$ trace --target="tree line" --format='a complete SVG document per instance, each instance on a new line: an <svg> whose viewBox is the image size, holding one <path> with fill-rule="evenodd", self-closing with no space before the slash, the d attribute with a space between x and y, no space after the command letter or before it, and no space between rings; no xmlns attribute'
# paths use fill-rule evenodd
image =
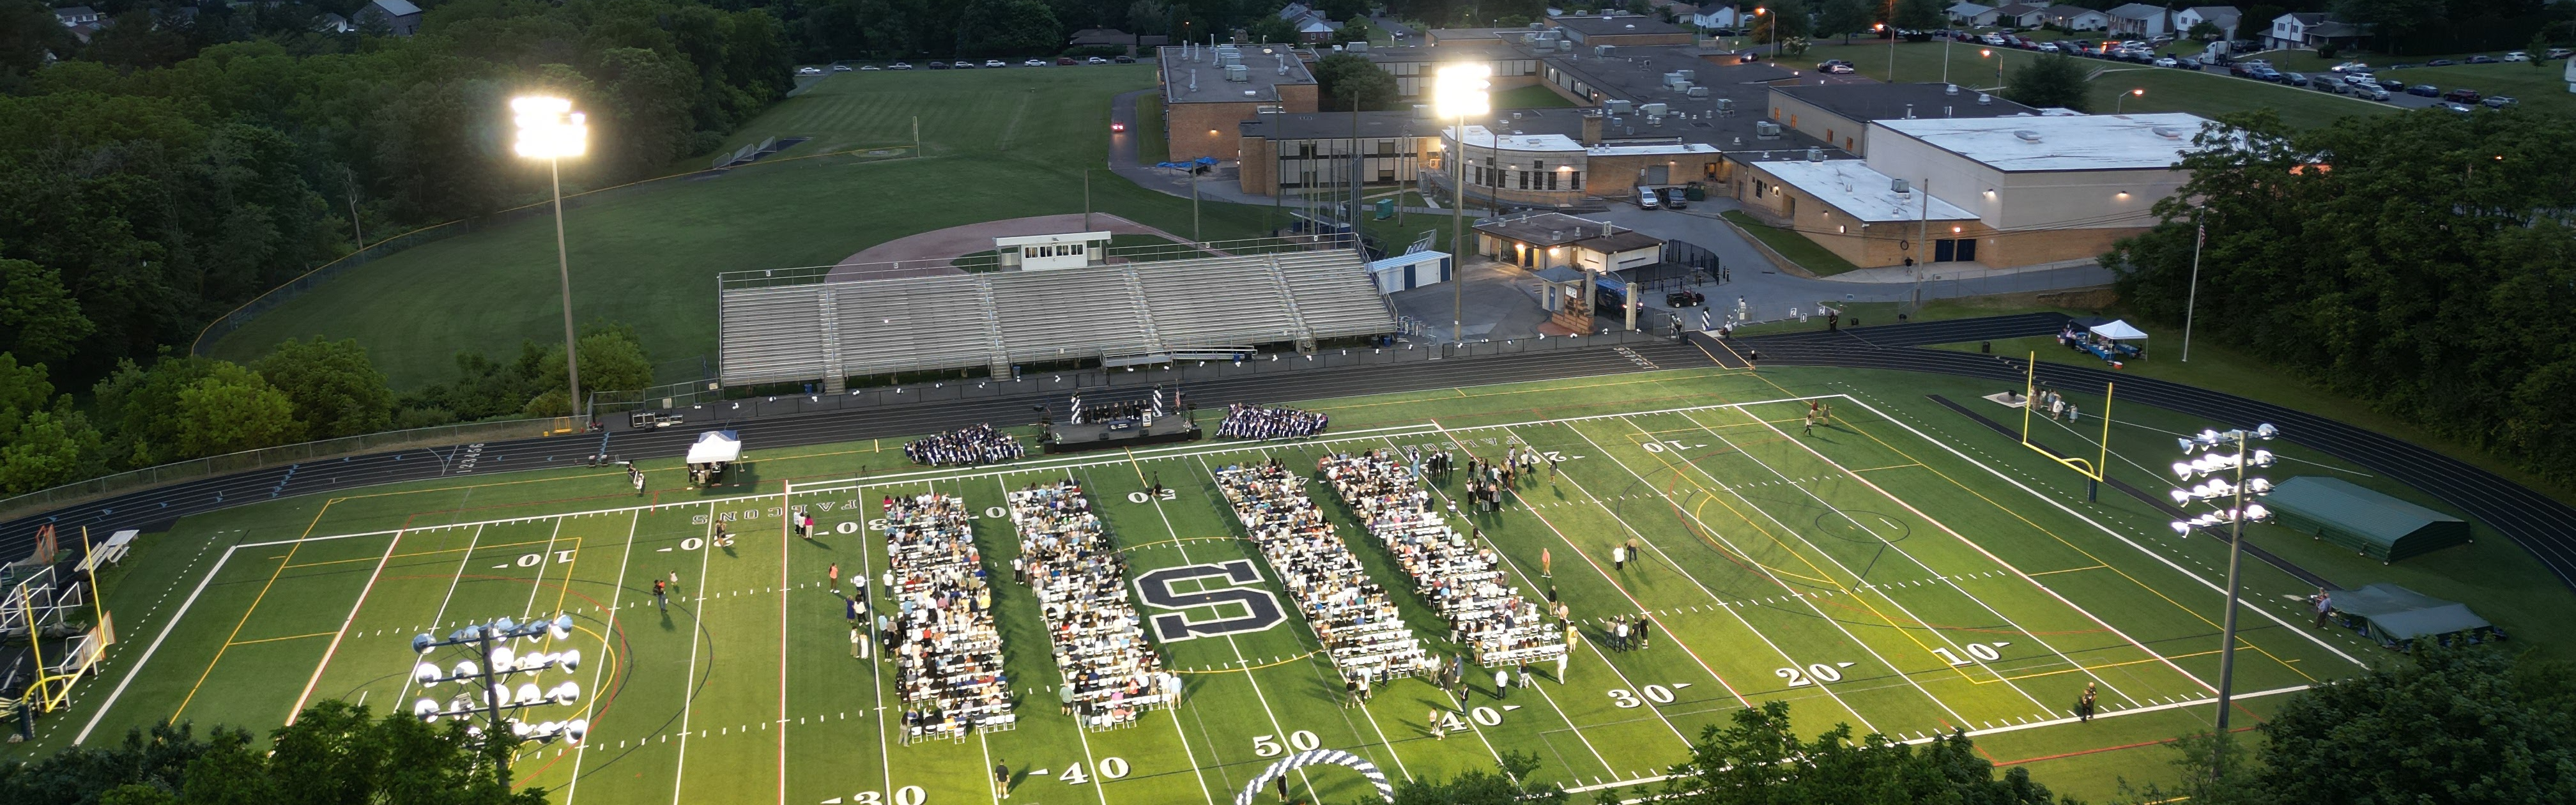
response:
<svg viewBox="0 0 2576 805"><path fill-rule="evenodd" d="M2510 109L2462 116L2438 110L2342 118L2328 126L2296 132L2267 110L2226 116L2201 134L2180 165L2192 178L2156 208L2162 225L2119 243L2104 258L2126 303L2149 318L2179 325L2191 298L2197 232L2207 232L2198 256L2197 305L2191 316L2199 338L2224 341L2288 372L2559 483L2576 483L2576 320L2576 174L2576 120Z"/></svg>

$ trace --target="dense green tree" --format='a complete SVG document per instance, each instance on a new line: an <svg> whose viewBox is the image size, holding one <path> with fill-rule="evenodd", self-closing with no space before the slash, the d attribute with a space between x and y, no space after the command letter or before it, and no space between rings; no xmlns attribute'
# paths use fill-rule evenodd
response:
<svg viewBox="0 0 2576 805"><path fill-rule="evenodd" d="M45 489L96 474L92 457L98 455L101 442L98 432L87 423L86 418L75 412L36 411L28 415L0 451L0 492L17 494Z"/></svg>
<svg viewBox="0 0 2576 805"><path fill-rule="evenodd" d="M54 409L57 405L54 387L48 378L48 368L42 364L20 364L13 354L0 353L0 434L13 430L31 414Z"/></svg>
<svg viewBox="0 0 2576 805"><path fill-rule="evenodd" d="M2002 94L2008 99L2036 108L2060 107L2082 112L2090 112L2089 92L2091 81L2088 76L2089 66L2074 57L2056 54L2044 54L2013 70L2009 82Z"/></svg>
<svg viewBox="0 0 2576 805"><path fill-rule="evenodd" d="M300 441L304 434L303 424L296 419L293 402L282 392L248 369L229 363L219 363L211 372L178 390L173 408L167 413L175 436L175 458L190 458L242 451Z"/></svg>
<svg viewBox="0 0 2576 805"><path fill-rule="evenodd" d="M1555 805L1569 801L1570 795L1557 783L1532 784L1523 782L1540 765L1536 756L1505 750L1496 769L1471 768L1452 777L1426 777L1409 779L1397 785L1393 805Z"/></svg>
<svg viewBox="0 0 2576 805"><path fill-rule="evenodd" d="M1060 27L1051 8L1039 0L967 0L962 9L956 34L957 48L960 54L990 56L1020 56L1052 53L1061 48L1063 40Z"/></svg>
<svg viewBox="0 0 2576 805"><path fill-rule="evenodd" d="M1870 30L1875 18L1874 5L1866 0L1823 0L1815 21L1815 33L1820 36L1841 36L1847 46L1854 34Z"/></svg>
<svg viewBox="0 0 2576 805"><path fill-rule="evenodd" d="M1656 802L1686 805L1805 805L1810 802L1843 805L1909 805L1926 802L1956 802L1995 805L2049 805L2055 800L2047 788L2031 781L2025 769L2016 766L1997 779L1991 762L1978 754L1964 733L1941 736L1919 748L1874 733L1854 740L1849 725L1839 725L1810 741L1800 739L1791 728L1788 702L1776 700L1734 712L1730 726L1708 726L1691 746L1691 758L1675 767Z"/></svg>
<svg viewBox="0 0 2576 805"><path fill-rule="evenodd" d="M394 398L384 374L371 365L365 348L353 339L330 342L317 335L308 341L287 340L252 367L291 401L294 414L308 438L321 439L349 436L384 430L390 423Z"/></svg>
<svg viewBox="0 0 2576 805"><path fill-rule="evenodd" d="M1814 29L1812 12L1805 0L1780 0L1763 4L1768 12L1753 16L1753 22L1749 29L1749 41L1767 47L1776 42L1783 53L1803 52L1803 41Z"/></svg>
<svg viewBox="0 0 2576 805"><path fill-rule="evenodd" d="M207 742L194 736L189 725L161 723L146 730L130 729L120 742L99 741L67 747L34 761L13 758L0 762L0 802L25 803L73 803L95 801L120 786L139 785L158 790L177 790L186 785L192 765L207 752ZM242 805L275 805L273 800Z"/></svg>
<svg viewBox="0 0 2576 805"><path fill-rule="evenodd" d="M0 93L15 92L36 72L44 66L49 54L69 53L75 40L58 22L48 5L37 0L6 0L0 3Z"/></svg>
<svg viewBox="0 0 2576 805"><path fill-rule="evenodd" d="M584 327L579 339L581 378L585 395L598 392L643 390L652 384L653 366L631 326L595 320ZM563 349L559 344L547 348L533 369L529 385L539 393L527 403L526 412L531 415L556 416L573 412L574 405L569 401Z"/></svg>
<svg viewBox="0 0 2576 805"><path fill-rule="evenodd" d="M2262 758L2261 785L2273 794L2316 803L2446 802L2576 802L2576 735L2569 734L2570 713L2537 708L2515 684L2512 661L2499 651L2416 646L2412 662L2391 662L2360 676L2319 685L2296 697L2261 729L2271 740Z"/></svg>
<svg viewBox="0 0 2576 805"><path fill-rule="evenodd" d="M1319 60L1314 67L1321 94L1318 107L1326 111L1350 111L1355 98L1361 110L1384 110L1397 100L1397 85L1393 76L1361 55L1346 53L1336 53Z"/></svg>
<svg viewBox="0 0 2576 805"><path fill-rule="evenodd" d="M1919 31L1927 31L1947 27L1947 16L1944 5L1938 0L1897 0L1893 12L1893 23L1897 28Z"/></svg>
<svg viewBox="0 0 2576 805"><path fill-rule="evenodd" d="M2206 225L2196 318L2200 333L2239 346L2283 369L2562 483L2576 478L2576 352L2576 327L2543 312L2576 309L2576 229L2547 211L2576 207L2576 192L2552 166L2576 164L2576 122L2549 115L2404 115L2346 118L2324 127L2294 133L2268 112L2223 116L2226 127L2205 132L2181 163L2191 180L2156 208L2167 224L2120 244L2109 257L2125 302L2149 318L2180 322L2190 290L2195 224Z"/></svg>
<svg viewBox="0 0 2576 805"><path fill-rule="evenodd" d="M1255 43L1283 43L1294 42L1298 39L1296 26L1274 15L1264 15L1253 19L1247 26L1246 35Z"/></svg>

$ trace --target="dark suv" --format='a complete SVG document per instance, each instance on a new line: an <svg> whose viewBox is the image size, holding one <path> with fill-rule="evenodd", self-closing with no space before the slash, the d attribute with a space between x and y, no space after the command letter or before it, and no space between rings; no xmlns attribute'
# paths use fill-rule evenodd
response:
<svg viewBox="0 0 2576 805"><path fill-rule="evenodd" d="M2481 93L2472 89L2461 88L2451 90L2441 95L2442 100L2463 103L2478 103L2482 98Z"/></svg>
<svg viewBox="0 0 2576 805"><path fill-rule="evenodd" d="M2417 84L2407 88L2407 94L2426 97L2438 97L2441 93L2437 86L2427 84Z"/></svg>

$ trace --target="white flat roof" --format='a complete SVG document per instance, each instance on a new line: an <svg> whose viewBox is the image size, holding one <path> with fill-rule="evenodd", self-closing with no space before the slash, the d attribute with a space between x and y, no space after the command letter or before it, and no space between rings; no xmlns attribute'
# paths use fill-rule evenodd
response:
<svg viewBox="0 0 2576 805"><path fill-rule="evenodd" d="M1992 118L1930 118L1879 120L1873 124L2004 171L2130 170L2171 168L2189 150L2206 119L2186 113L2047 116Z"/></svg>
<svg viewBox="0 0 2576 805"><path fill-rule="evenodd" d="M1015 246L1060 244L1065 243L1079 243L1112 240L1112 233L1107 231L1074 233L1057 233L1022 236L996 237L994 241L997 249Z"/></svg>
<svg viewBox="0 0 2576 805"><path fill-rule="evenodd" d="M1665 154L1717 154L1721 150L1706 143L1672 143L1641 145L1609 145L1586 147L1573 137L1560 134L1502 134L1500 138L1499 150L1533 152L1563 152L1582 151L1592 156L1623 156ZM1482 125L1467 125L1467 144L1475 147L1496 148L1496 133ZM1444 137L1454 139L1455 125L1442 130Z"/></svg>
<svg viewBox="0 0 2576 805"><path fill-rule="evenodd" d="M1930 198L1927 212L1924 193L1918 188L1902 196L1892 191L1892 178L1869 168L1865 162L1858 160L1836 160L1820 162L1789 160L1752 163L1757 167L1795 188L1867 223L1926 220L1949 221L1978 219L1977 215L1937 198Z"/></svg>

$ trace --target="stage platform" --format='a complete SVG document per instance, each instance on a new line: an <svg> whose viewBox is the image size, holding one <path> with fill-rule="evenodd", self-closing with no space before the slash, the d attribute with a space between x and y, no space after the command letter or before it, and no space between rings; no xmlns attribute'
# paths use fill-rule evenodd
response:
<svg viewBox="0 0 2576 805"><path fill-rule="evenodd" d="M1047 454L1061 454L1192 441L1201 438L1203 432L1186 416L1157 417L1150 426L1140 424L1135 419L1073 424L1060 423L1047 425L1043 448Z"/></svg>

